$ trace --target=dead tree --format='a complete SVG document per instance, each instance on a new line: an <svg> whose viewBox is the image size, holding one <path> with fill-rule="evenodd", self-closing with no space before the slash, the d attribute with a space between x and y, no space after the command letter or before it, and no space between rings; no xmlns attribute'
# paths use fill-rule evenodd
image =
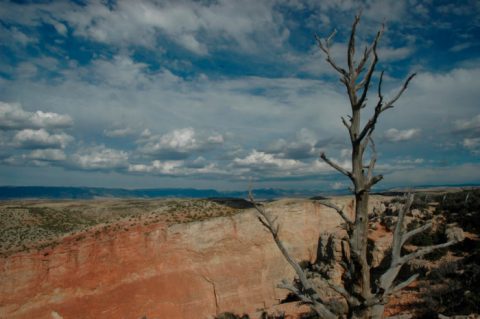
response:
<svg viewBox="0 0 480 319"><path fill-rule="evenodd" d="M356 31L361 15L357 15L354 20L349 38L347 56L347 67L343 68L333 59L330 50L335 31L325 40L316 36L317 43L326 56L326 60L339 75L348 95L351 113L348 118L341 118L343 124L347 129L351 144L351 169L345 168L328 158L323 152L320 156L327 164L351 180L355 206L353 219L341 208L332 203L323 203L335 210L342 218L345 226L350 253L344 260L345 270L347 274L340 286L323 277L322 280L346 302L348 309L345 313L337 313L322 294L319 287L312 279L323 275L311 274L312 270L303 269L297 261L291 256L279 237L279 225L270 216L261 205L255 202L252 193L250 199L259 214L260 221L271 234L282 254L295 271L299 284L294 285L284 280L278 287L287 289L294 294L304 303L308 304L321 318L332 319L341 317L352 318L383 318L384 308L390 296L409 285L418 277L417 273L401 283L396 280L401 267L413 259L421 257L437 249L447 247L463 239L462 229L452 229L447 232L449 240L443 244L421 247L409 254L402 255L402 246L413 236L431 228L432 222L407 232L403 219L413 201L413 195L409 195L403 208L399 212L393 236L390 264L386 271L377 278L372 278L372 267L367 257L369 252L367 243L369 226L369 195L373 186L382 180L383 176L374 174L377 155L372 136L380 115L387 110L391 109L407 88L415 74L410 74L394 96L387 100L382 93L382 83L384 72L380 73L377 89L377 100L370 118L362 126L361 113L366 108L367 96L378 61L377 48L384 29L383 24L371 43L362 52L357 63L355 59L356 41ZM367 148L370 148L368 162L364 160Z"/></svg>

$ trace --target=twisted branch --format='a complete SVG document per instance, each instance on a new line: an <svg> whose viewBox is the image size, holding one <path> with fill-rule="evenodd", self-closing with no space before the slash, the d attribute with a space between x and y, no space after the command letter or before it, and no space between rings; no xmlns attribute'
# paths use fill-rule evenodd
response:
<svg viewBox="0 0 480 319"><path fill-rule="evenodd" d="M323 205L333 209L339 214L347 225L347 228L350 229L354 224L354 222L348 217L344 211L344 207L341 208L335 204L331 202L322 200L322 201L319 202Z"/></svg>
<svg viewBox="0 0 480 319"><path fill-rule="evenodd" d="M259 219L262 224L271 234L277 246L284 257L294 270L303 288L302 291L290 285L283 285L281 286L291 291L301 298L302 300L311 304L314 309L321 317L329 319L335 319L337 316L326 307L326 301L322 299L318 293L307 278L305 273L297 261L291 256L278 235L279 231L279 227L266 211L255 200L252 193L251 188L249 190L249 200L252 204L259 215Z"/></svg>
<svg viewBox="0 0 480 319"><path fill-rule="evenodd" d="M352 179L352 173L347 170L343 168L339 165L327 158L324 152L322 152L320 156L321 159L323 160L333 168L335 169L344 175Z"/></svg>

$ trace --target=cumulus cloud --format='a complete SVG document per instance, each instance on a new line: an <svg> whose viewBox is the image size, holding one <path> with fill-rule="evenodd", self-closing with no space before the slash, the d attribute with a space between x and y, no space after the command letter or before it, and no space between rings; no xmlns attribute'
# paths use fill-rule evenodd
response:
<svg viewBox="0 0 480 319"><path fill-rule="evenodd" d="M208 136L199 135L193 128L183 128L174 130L163 135L152 135L144 134L145 138L138 141L141 146L139 149L141 153L165 159L183 159L189 157L194 152L202 152L223 144L224 140L223 136L219 134L215 134Z"/></svg>
<svg viewBox="0 0 480 319"><path fill-rule="evenodd" d="M291 169L296 168L302 165L299 161L291 159L287 159L277 158L274 155L263 152L260 152L256 150L251 150L253 151L244 158L235 158L233 161L234 164L239 167L249 167L258 170L268 168Z"/></svg>
<svg viewBox="0 0 480 319"><path fill-rule="evenodd" d="M16 133L13 139L15 146L22 148L28 148L32 149L39 148L65 148L69 143L73 141L73 137L69 135L64 133L52 134L44 129L35 130L31 129L25 129Z"/></svg>
<svg viewBox="0 0 480 319"><path fill-rule="evenodd" d="M73 123L72 118L68 115L64 115L51 112L44 112L39 110L34 112L25 111L20 104L15 103L11 104L11 103L0 102L0 129L9 130L9 129L13 130L31 128L31 129L44 128L63 128L70 127Z"/></svg>
<svg viewBox="0 0 480 319"><path fill-rule="evenodd" d="M34 160L49 161L62 161L66 160L66 155L63 150L57 149L37 149L26 155L24 155L25 158Z"/></svg>
<svg viewBox="0 0 480 319"><path fill-rule="evenodd" d="M184 165L184 161L182 160L162 161L158 160L154 160L151 164L133 164L129 165L128 170L129 172L140 173L148 173L155 172L161 174L169 175L180 174L182 169Z"/></svg>
<svg viewBox="0 0 480 319"><path fill-rule="evenodd" d="M244 157L238 157L234 159L230 165L229 169L236 176L247 176L275 178L298 178L296 177L309 178L316 177L334 172L334 169L332 168L322 160L318 159L306 161L292 159L280 158L274 154L258 151L254 149L249 154ZM346 169L350 169L351 165L348 159L331 159Z"/></svg>
<svg viewBox="0 0 480 319"><path fill-rule="evenodd" d="M163 161L159 160L155 160L148 164L133 164L129 165L128 170L131 173L138 173L142 174L146 173L150 173L158 175L175 176L187 176L224 175L228 173L227 171L218 167L216 163L209 162L202 158L198 158L195 160L190 162L183 160L169 160Z"/></svg>
<svg viewBox="0 0 480 319"><path fill-rule="evenodd" d="M319 146L323 144L323 142L318 140L318 138L313 131L303 128L297 132L294 140L290 141L283 139L279 139L270 144L267 148L267 152L275 154L283 158L298 159L305 159L314 157L319 155Z"/></svg>
<svg viewBox="0 0 480 319"><path fill-rule="evenodd" d="M459 119L454 122L454 126L453 133L462 139L459 144L470 151L474 154L478 154L480 151L480 113L468 119Z"/></svg>
<svg viewBox="0 0 480 319"><path fill-rule="evenodd" d="M391 170L430 164L416 160L428 153L441 158L430 134L446 131L436 140L467 149L465 161L474 161L480 129L478 111L480 69L474 60L469 67L459 61L469 53L461 46L444 51L450 64L429 71L429 61L417 60L428 57L435 45L420 44L423 36L431 36L417 26L422 23L435 22L427 13L436 7L394 0L348 1L169 1L91 1L81 4L65 1L20 4L13 2L5 3L0 11L0 19L6 23L0 30L0 38L17 57L16 63L0 66L1 93L6 101L21 101L26 109L19 104L0 103L0 141L3 158L44 162L51 166L72 166L82 169L115 169L119 172L146 175L136 181L148 180L148 175L183 176L203 176L205 186L211 173L236 178L252 176L265 179L289 176L308 178L334 171L317 157L322 147L341 165L348 168L348 151L343 149L346 135L339 119L348 110L344 88L329 76L334 73L311 38L312 33L327 34L335 27L340 30L330 51L337 62L345 66L346 41L353 16L360 6L364 8L357 39L360 49L370 39L385 17L388 22L379 50L380 60L395 63L385 66L392 77L384 77L386 97L396 93L398 80L404 66L422 62L421 70L393 111L384 113L376 128L385 141L399 142L414 139L422 131L422 137L402 148L385 143L377 148L381 155L379 166ZM78 141L94 141L104 147L81 147L74 155L71 134ZM31 109L39 101L50 111ZM119 140L114 137L139 136L135 142L128 144L133 138ZM47 37L42 30L48 24L52 30ZM461 45L475 40L461 36ZM130 183L132 176L123 176L125 183ZM73 55L71 43L80 49ZM411 129L388 129L393 127L415 127ZM387 165L381 159L394 157ZM370 102L364 115L372 111ZM460 50L465 54L451 54ZM77 174L68 170L63 174ZM196 178L185 178L196 183Z"/></svg>
<svg viewBox="0 0 480 319"><path fill-rule="evenodd" d="M124 151L108 148L103 145L98 146L88 147L79 150L74 154L72 155L71 160L74 167L87 170L106 170L113 169L124 168L128 167L128 153Z"/></svg>
<svg viewBox="0 0 480 319"><path fill-rule="evenodd" d="M477 65L466 68L454 68L446 72L422 72L413 80L409 88L399 102L395 103L401 108L394 120L408 120L418 122L423 121L427 125L431 126L440 124L446 127L451 127L452 122L462 117L478 115L478 101L480 94L478 90L477 80L480 75L480 68ZM456 108L456 113L450 114L453 106ZM428 122L424 120L428 117Z"/></svg>
<svg viewBox="0 0 480 319"><path fill-rule="evenodd" d="M393 128L391 128L386 131L384 135L387 140L392 142L396 142L407 141L415 138L419 136L420 134L420 129L412 128L413 129L400 130Z"/></svg>

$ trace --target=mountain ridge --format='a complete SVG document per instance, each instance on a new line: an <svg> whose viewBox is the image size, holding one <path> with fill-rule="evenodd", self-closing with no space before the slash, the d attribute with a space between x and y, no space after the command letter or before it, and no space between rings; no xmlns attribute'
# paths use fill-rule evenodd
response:
<svg viewBox="0 0 480 319"><path fill-rule="evenodd" d="M111 198L142 198L146 199L155 198L248 198L248 190L226 191L221 191L213 189L179 188L143 188L135 189L113 188L91 187L46 186L0 186L0 200L31 199L88 199ZM262 188L251 190L257 199L272 199L286 197L317 197L321 195L327 196L332 195L343 195L350 194L350 190L300 190L273 188ZM412 187L399 187L379 189L374 192L380 194L389 192L402 193L412 191L438 191L452 189L475 188L480 187L479 184L461 184L457 185L424 185Z"/></svg>

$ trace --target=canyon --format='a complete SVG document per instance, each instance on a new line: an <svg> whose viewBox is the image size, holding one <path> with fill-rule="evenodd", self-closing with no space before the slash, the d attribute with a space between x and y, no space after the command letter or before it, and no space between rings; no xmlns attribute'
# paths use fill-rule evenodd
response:
<svg viewBox="0 0 480 319"><path fill-rule="evenodd" d="M104 221L83 230L62 234L55 243L12 253L0 257L0 318L19 319L36 318L40 319L101 318L212 318L223 312L248 314L253 318L258 318L263 310L272 313L284 311L291 314L302 312L307 308L281 302L287 297L287 292L276 287L282 278L293 280L294 273L278 250L270 235L263 227L252 208L233 208L227 205L215 205L219 215L199 220L181 220L177 222L163 218L140 219L122 218L107 225ZM284 199L265 204L266 209L277 217L281 226L280 236L291 253L299 260L314 262L317 257L319 238L323 233L341 232L341 219L337 213L315 201L302 199ZM334 201L352 211L353 201L348 197L339 197ZM378 206L384 200L380 195L372 199Z"/></svg>

